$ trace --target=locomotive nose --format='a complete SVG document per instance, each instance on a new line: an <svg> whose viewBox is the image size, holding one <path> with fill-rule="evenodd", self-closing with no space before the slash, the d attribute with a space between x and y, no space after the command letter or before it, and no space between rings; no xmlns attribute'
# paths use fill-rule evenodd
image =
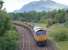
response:
<svg viewBox="0 0 68 50"><path fill-rule="evenodd" d="M34 33L33 33L36 44L40 47L46 46L47 37L47 33L46 29L45 29L41 27L34 27Z"/></svg>

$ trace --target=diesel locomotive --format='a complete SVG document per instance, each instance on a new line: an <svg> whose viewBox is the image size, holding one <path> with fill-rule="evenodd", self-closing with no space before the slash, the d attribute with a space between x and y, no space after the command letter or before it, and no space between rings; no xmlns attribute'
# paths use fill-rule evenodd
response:
<svg viewBox="0 0 68 50"><path fill-rule="evenodd" d="M34 39L37 45L39 46L43 46L47 45L47 38L48 40L47 34L47 30L41 27L34 27L33 31L34 29L33 37L34 35Z"/></svg>

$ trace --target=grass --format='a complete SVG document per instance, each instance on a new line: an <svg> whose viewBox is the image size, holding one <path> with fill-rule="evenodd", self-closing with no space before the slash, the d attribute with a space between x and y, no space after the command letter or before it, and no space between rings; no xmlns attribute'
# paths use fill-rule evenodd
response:
<svg viewBox="0 0 68 50"><path fill-rule="evenodd" d="M58 43L59 50L68 50L68 41L61 41L56 43ZM57 24L55 25L54 25L49 28L48 28L51 32L54 31L55 27L57 28L55 29L59 28L55 26L63 27L63 25L61 24L62 25ZM46 24L39 23L40 26L46 27ZM66 30L68 30L67 28ZM64 29L65 28L63 28L63 29Z"/></svg>
<svg viewBox="0 0 68 50"><path fill-rule="evenodd" d="M68 28L66 28L61 24L62 25L57 24L50 27L50 29L51 31L58 31L62 30L66 32L68 31ZM68 41L61 41L56 43L58 43L59 50L68 50ZM61 28L61 29L60 30L60 28ZM59 30L57 30L57 29L58 29Z"/></svg>
<svg viewBox="0 0 68 50"><path fill-rule="evenodd" d="M61 41L63 42L58 42L58 43L60 50L68 50L68 41Z"/></svg>
<svg viewBox="0 0 68 50"><path fill-rule="evenodd" d="M44 23L35 23L36 26L45 27L48 25Z"/></svg>

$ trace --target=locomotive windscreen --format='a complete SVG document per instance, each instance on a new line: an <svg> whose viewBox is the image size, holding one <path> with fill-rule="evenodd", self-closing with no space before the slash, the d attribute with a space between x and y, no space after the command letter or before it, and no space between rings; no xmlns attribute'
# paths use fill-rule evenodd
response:
<svg viewBox="0 0 68 50"><path fill-rule="evenodd" d="M42 35L46 34L46 31L42 30L40 30L35 33L38 35Z"/></svg>

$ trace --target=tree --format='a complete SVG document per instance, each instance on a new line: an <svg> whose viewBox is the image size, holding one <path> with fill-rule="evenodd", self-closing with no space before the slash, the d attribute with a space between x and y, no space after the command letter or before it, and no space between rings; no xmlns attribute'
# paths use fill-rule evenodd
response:
<svg viewBox="0 0 68 50"><path fill-rule="evenodd" d="M5 3L1 0L0 1L0 10L3 6L3 3Z"/></svg>
<svg viewBox="0 0 68 50"><path fill-rule="evenodd" d="M5 32L10 29L11 24L10 23L10 19L9 15L5 12L1 10L0 13L0 37L2 34L3 36Z"/></svg>

